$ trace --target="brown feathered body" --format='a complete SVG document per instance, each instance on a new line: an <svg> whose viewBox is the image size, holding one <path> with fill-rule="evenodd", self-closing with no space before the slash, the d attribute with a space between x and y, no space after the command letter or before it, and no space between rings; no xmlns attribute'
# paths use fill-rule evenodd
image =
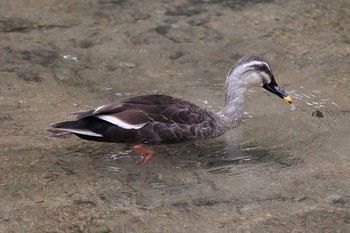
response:
<svg viewBox="0 0 350 233"><path fill-rule="evenodd" d="M219 117L216 113L203 109L192 103L181 99L165 95L146 95L132 98L111 104L105 105L92 110L81 112L71 113L77 115L77 119L73 121L60 122L52 124L53 132L58 136L65 135L66 131L72 133L83 139L89 140L110 142L127 143L171 143L216 136L223 132Z"/></svg>

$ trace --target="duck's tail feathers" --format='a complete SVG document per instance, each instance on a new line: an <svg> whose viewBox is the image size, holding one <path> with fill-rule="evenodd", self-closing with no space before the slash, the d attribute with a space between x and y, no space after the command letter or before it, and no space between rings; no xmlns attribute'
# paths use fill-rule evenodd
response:
<svg viewBox="0 0 350 233"><path fill-rule="evenodd" d="M51 124L52 129L48 129L48 131L52 132L54 137L68 137L74 134L78 136L82 136L99 137L103 137L103 135L93 132L90 130L85 128L76 121L65 121L63 122L58 122Z"/></svg>

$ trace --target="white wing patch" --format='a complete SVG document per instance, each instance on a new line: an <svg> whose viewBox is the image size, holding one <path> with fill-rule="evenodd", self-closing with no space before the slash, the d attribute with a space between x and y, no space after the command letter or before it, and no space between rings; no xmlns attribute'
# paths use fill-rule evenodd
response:
<svg viewBox="0 0 350 233"><path fill-rule="evenodd" d="M103 137L103 135L95 133L89 130L79 129L71 129L63 128L59 128L59 130L70 132L83 135L97 137Z"/></svg>
<svg viewBox="0 0 350 233"><path fill-rule="evenodd" d="M113 116L107 115L97 115L94 117L100 118L98 119L104 120L120 127L126 129L139 129L146 125L148 123L138 124L135 125L127 123Z"/></svg>
<svg viewBox="0 0 350 233"><path fill-rule="evenodd" d="M92 114L95 114L107 105L103 105L101 106L96 108Z"/></svg>

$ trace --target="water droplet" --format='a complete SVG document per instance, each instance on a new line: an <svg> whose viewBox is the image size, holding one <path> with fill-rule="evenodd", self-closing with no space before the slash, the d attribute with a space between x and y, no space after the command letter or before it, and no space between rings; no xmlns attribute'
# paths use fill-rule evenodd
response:
<svg viewBox="0 0 350 233"><path fill-rule="evenodd" d="M296 110L296 108L291 102L290 107L292 111Z"/></svg>

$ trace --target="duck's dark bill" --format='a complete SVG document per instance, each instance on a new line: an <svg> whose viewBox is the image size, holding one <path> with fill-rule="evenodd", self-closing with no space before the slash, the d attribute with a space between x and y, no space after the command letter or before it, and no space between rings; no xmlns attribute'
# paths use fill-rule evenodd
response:
<svg viewBox="0 0 350 233"><path fill-rule="evenodd" d="M272 93L282 98L289 103L292 103L292 98L282 89L277 85L277 83L272 81L268 84L263 84L263 88Z"/></svg>

